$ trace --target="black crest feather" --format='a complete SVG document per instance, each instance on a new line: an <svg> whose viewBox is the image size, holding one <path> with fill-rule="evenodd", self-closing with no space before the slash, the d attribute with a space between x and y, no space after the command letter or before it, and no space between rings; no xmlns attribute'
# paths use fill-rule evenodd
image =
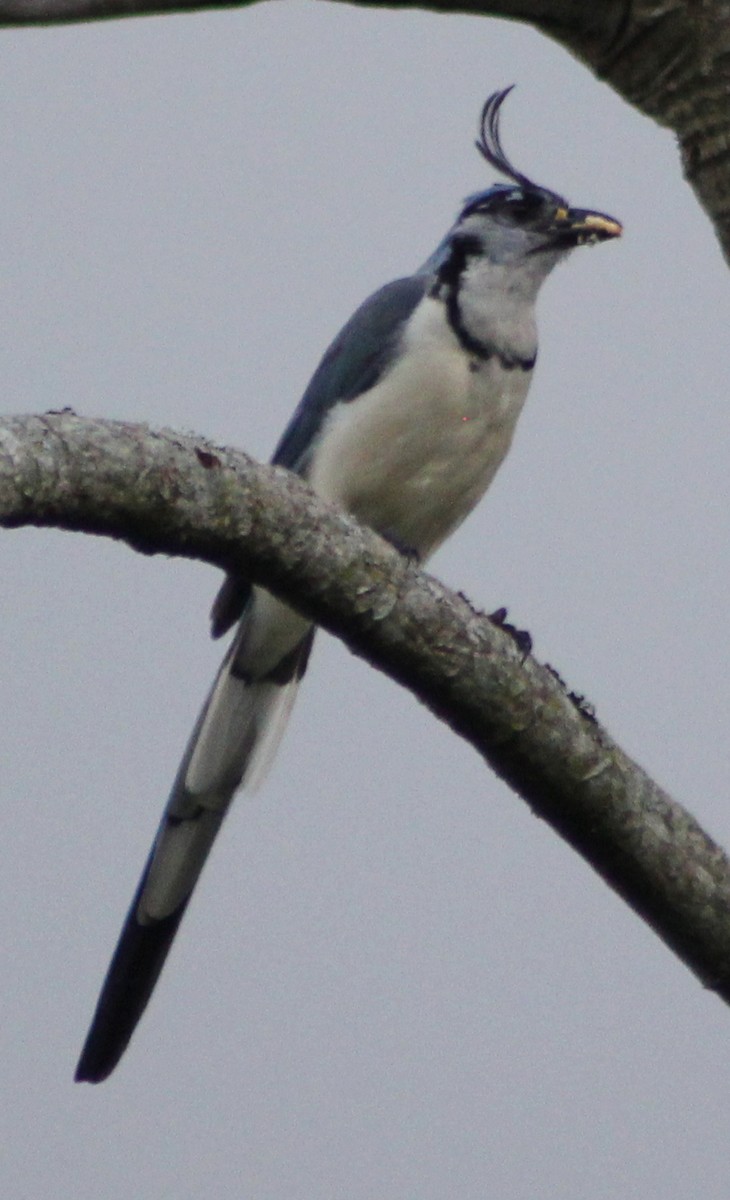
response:
<svg viewBox="0 0 730 1200"><path fill-rule="evenodd" d="M511 93L515 84L490 95L483 106L480 123L480 135L475 144L480 153L488 163L501 173L528 190L539 190L538 186L526 176L514 168L507 157L502 146L500 135L500 109L507 96Z"/></svg>

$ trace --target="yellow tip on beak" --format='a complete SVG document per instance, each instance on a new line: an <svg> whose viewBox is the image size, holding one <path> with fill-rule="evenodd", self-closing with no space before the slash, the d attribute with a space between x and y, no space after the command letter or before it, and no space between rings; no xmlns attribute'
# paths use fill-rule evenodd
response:
<svg viewBox="0 0 730 1200"><path fill-rule="evenodd" d="M579 224L587 233L595 232L605 237L616 237L621 235L623 231L622 225L614 219L603 214L595 213L588 213Z"/></svg>
<svg viewBox="0 0 730 1200"><path fill-rule="evenodd" d="M561 205L556 208L553 220L553 225L556 235L566 238L574 245L585 245L620 236L623 232L621 223L608 215L590 210L571 208Z"/></svg>

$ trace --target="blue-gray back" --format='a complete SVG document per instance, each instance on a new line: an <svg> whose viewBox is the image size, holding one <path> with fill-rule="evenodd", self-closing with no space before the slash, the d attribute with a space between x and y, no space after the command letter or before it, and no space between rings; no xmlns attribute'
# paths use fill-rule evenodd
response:
<svg viewBox="0 0 730 1200"><path fill-rule="evenodd" d="M429 275L419 275L392 281L369 297L355 312L329 347L316 370L276 449L272 462L306 475L310 451L315 443L327 413L338 403L350 401L372 388L386 371L396 350L399 337L404 325L426 292L430 281Z"/></svg>

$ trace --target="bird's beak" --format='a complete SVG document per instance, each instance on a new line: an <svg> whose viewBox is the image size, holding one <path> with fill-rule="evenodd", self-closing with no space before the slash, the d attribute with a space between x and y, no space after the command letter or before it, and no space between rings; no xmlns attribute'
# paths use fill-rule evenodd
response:
<svg viewBox="0 0 730 1200"><path fill-rule="evenodd" d="M615 219L605 214L589 210L561 207L556 210L550 232L557 244L565 246L575 246L597 242L620 236L622 232L622 225Z"/></svg>

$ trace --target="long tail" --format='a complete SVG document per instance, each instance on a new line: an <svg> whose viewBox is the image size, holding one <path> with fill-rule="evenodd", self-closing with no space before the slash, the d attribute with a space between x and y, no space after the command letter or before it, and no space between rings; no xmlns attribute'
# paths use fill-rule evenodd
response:
<svg viewBox="0 0 730 1200"><path fill-rule="evenodd" d="M150 998L198 878L236 789L259 782L274 754L289 715L310 651L314 632L308 621L256 588L191 735L152 849L118 942L76 1071L76 1081L100 1082L110 1074L121 1057Z"/></svg>

